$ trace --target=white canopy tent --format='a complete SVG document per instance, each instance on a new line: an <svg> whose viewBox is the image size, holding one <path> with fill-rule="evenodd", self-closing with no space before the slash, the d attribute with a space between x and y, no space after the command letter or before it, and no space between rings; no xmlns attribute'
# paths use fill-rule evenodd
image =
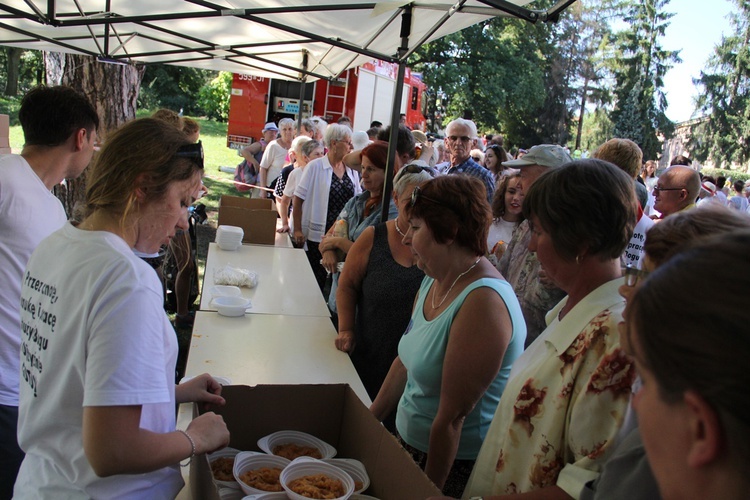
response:
<svg viewBox="0 0 750 500"><path fill-rule="evenodd" d="M523 18L533 22L553 19L574 0L563 0L550 11L535 11L521 7L531 0L461 0L454 2L423 2L348 0L124 0L1 0L0 5L0 44L32 49L86 54L114 62L163 63L294 80L337 77L341 72L374 58L394 62L402 61L422 44L495 16L509 16ZM408 42L402 45L402 15L410 10Z"/></svg>
<svg viewBox="0 0 750 500"><path fill-rule="evenodd" d="M351 0L0 0L0 44L28 49L86 54L113 63L169 64L289 80L335 79L344 71L372 59L399 63L391 123L398 123L406 60L420 45L496 16L516 17L532 22L557 20L560 13L577 0L560 0L549 10L532 10L525 7L531 0L380 1ZM391 127L388 170L394 165L397 127ZM385 192L390 192L391 179L387 174ZM386 196L383 205L384 216L388 209Z"/></svg>

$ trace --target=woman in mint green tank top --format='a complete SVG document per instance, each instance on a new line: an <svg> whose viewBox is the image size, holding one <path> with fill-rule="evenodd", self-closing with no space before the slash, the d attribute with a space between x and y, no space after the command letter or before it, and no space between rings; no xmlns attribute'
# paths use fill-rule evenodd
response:
<svg viewBox="0 0 750 500"><path fill-rule="evenodd" d="M414 190L408 211L409 229L402 241L411 248L418 266L427 274L416 298L409 325L399 345L399 352L371 408L372 413L381 420L395 408L398 434L405 446L435 484L451 497L460 497L505 385L512 363L522 352L526 331L520 307L511 287L484 256L487 252L487 233L491 214L482 183L473 177L460 174L439 177Z"/></svg>

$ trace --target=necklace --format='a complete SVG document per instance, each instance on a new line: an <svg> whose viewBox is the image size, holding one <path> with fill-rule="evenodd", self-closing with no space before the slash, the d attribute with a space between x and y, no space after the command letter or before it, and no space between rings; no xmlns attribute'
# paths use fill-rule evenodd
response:
<svg viewBox="0 0 750 500"><path fill-rule="evenodd" d="M405 237L405 233L399 228L399 225L398 216L395 220L395 227L397 232L403 237Z"/></svg>
<svg viewBox="0 0 750 500"><path fill-rule="evenodd" d="M433 294L431 300L431 304L433 309L439 308L444 302L448 296L459 279L471 271L478 263L481 259L481 255L469 268L457 276L448 290L440 302L436 306L434 301L436 293L436 290L433 290Z"/></svg>

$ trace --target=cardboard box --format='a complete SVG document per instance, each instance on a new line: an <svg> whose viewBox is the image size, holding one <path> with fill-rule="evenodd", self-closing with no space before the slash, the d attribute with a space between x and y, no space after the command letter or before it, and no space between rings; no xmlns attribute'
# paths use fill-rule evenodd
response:
<svg viewBox="0 0 750 500"><path fill-rule="evenodd" d="M215 412L223 415L231 434L230 447L248 451L261 451L257 446L258 439L279 430L296 430L311 434L336 447L338 458L353 458L363 462L372 483L364 493L383 500L413 500L442 495L440 491L428 478L396 440L374 417L347 384L327 385L291 385L225 386L222 393L228 403ZM207 458L203 456L191 462L190 485L193 499L220 500L218 490L214 484Z"/></svg>
<svg viewBox="0 0 750 500"><path fill-rule="evenodd" d="M0 154L11 154L12 152L11 148L0 148Z"/></svg>
<svg viewBox="0 0 750 500"><path fill-rule="evenodd" d="M9 115L1 114L0 115L0 137L9 137Z"/></svg>
<svg viewBox="0 0 750 500"><path fill-rule="evenodd" d="M0 136L0 148L10 148L9 137L6 137Z"/></svg>
<svg viewBox="0 0 750 500"><path fill-rule="evenodd" d="M249 243L275 245L277 213L273 208L272 200L266 199L255 199L231 196L222 196L220 201L218 221L218 225L229 225L241 227L244 232L243 243Z"/></svg>

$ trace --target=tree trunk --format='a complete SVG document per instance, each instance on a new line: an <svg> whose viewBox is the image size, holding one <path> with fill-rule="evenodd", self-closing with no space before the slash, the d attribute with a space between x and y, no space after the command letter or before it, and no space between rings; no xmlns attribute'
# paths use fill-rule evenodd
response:
<svg viewBox="0 0 750 500"><path fill-rule="evenodd" d="M18 88L20 72L20 61L23 50L19 48L11 47L6 48L7 62L6 68L7 72L7 80L4 95L9 96L16 96L18 93Z"/></svg>
<svg viewBox="0 0 750 500"><path fill-rule="evenodd" d="M579 150L581 145L582 131L583 127L585 110L587 98L588 91L589 79L586 75L583 88L581 100L579 117L577 127L576 139L575 144L575 150Z"/></svg>
<svg viewBox="0 0 750 500"><path fill-rule="evenodd" d="M104 142L108 133L122 124L135 118L136 106L139 90L144 71L144 66L127 66L101 63L89 56L49 52L45 54L46 77L48 85L66 85L80 91L88 97L96 109L100 122L98 133L99 142ZM62 202L69 218L77 219L81 216L77 209L79 204L85 199L86 171L78 179L68 179L54 190L56 195Z"/></svg>

